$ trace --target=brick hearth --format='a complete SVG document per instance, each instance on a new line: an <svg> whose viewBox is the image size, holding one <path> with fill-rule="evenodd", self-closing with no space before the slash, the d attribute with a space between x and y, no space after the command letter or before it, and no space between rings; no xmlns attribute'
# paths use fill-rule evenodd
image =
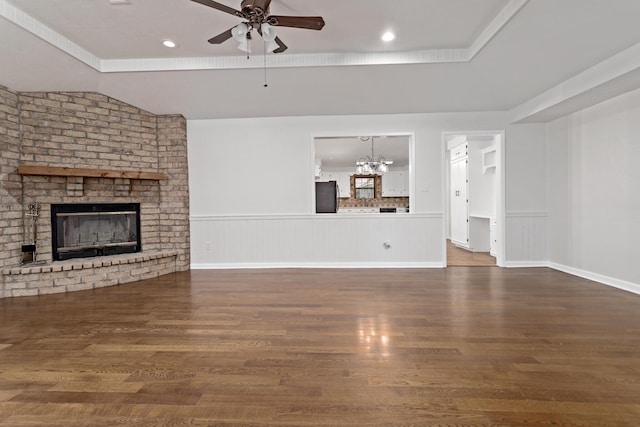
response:
<svg viewBox="0 0 640 427"><path fill-rule="evenodd" d="M189 223L186 121L181 115L158 116L100 94L92 93L17 93L0 86L0 149L3 154L0 160L0 234L0 297L5 297L62 292L114 285L188 269L190 261L189 248ZM50 204L55 203L141 203L142 253L108 257L52 262L51 243ZM20 175L17 168L22 165L101 170L151 172L152 179L111 178L91 176ZM24 229L27 206L35 201L41 205L41 215L38 219L38 258L44 265L21 266L21 245L25 242Z"/></svg>

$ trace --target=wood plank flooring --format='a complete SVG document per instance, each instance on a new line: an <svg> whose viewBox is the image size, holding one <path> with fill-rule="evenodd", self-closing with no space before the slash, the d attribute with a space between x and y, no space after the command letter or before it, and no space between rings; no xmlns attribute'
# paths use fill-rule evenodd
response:
<svg viewBox="0 0 640 427"><path fill-rule="evenodd" d="M262 426L635 426L640 423L640 297L548 269L452 268L437 270L296 270L192 271L95 291L0 300L0 426Z"/></svg>
<svg viewBox="0 0 640 427"><path fill-rule="evenodd" d="M473 252L457 247L449 240L447 240L447 266L496 266L496 258L492 256L487 252Z"/></svg>

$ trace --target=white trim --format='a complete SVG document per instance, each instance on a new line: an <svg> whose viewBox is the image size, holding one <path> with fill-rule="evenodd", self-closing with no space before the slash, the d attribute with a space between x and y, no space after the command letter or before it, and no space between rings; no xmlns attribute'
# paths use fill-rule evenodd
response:
<svg viewBox="0 0 640 427"><path fill-rule="evenodd" d="M107 73L153 71L204 70L217 69L243 69L262 68L264 64L263 59L257 56L247 59L243 56L172 58L101 59L9 3L5 0L0 0L0 16L10 21L100 72ZM276 68L378 65L443 63L454 62L470 62L505 26L522 8L529 0L510 0L507 4L473 42L470 47L457 49L451 48L421 50L401 52L363 52L269 55L269 67Z"/></svg>
<svg viewBox="0 0 640 427"><path fill-rule="evenodd" d="M413 263L320 263L289 264L279 263L237 263L203 264L191 264L190 268L195 270L212 269L440 269L446 267L440 263L434 262L421 263L423 262L417 262Z"/></svg>
<svg viewBox="0 0 640 427"><path fill-rule="evenodd" d="M418 214L404 213L374 213L370 214L320 214L298 215L284 215L280 214L276 215L263 214L257 215L194 215L190 216L190 222L227 221L250 220L258 220L262 221L269 220L316 220L320 219L337 220L366 219L396 219L400 217L404 218L419 219L439 219L443 218L443 213L422 213Z"/></svg>
<svg viewBox="0 0 640 427"><path fill-rule="evenodd" d="M568 274L586 279L629 292L640 295L640 284L633 283L608 276L560 264L553 262L548 262L547 265L550 268L567 273Z"/></svg>
<svg viewBox="0 0 640 427"><path fill-rule="evenodd" d="M311 212L315 212L315 174L314 170L315 164L315 140L319 138L336 137L345 138L349 138L387 136L407 136L409 139L409 204L409 214L415 215L416 192L415 179L415 132L380 132L374 133L366 132L358 134L343 134L338 132L331 133L323 132L325 133L312 135L310 140L311 164L310 182L311 194L310 202ZM418 214L424 218L437 218L442 218L443 214L434 213L432 214ZM340 214L338 215L354 218L356 214ZM382 215L407 215L406 214L379 214ZM366 217L373 214L362 214L361 217ZM314 213L314 217L318 217ZM426 217L421 215L427 215Z"/></svg>
<svg viewBox="0 0 640 427"><path fill-rule="evenodd" d="M409 214L415 214L416 210L417 187L416 186L416 143L415 132L411 132L409 139L409 209ZM437 213L427 217L434 218L443 218L445 214L441 213Z"/></svg>
<svg viewBox="0 0 640 427"><path fill-rule="evenodd" d="M497 137L495 141L496 153L496 178L498 181L498 192L496 202L497 236L496 260L498 266L503 267L506 261L506 242L507 238L506 227L506 200L507 196L506 191L506 134L504 130L496 132Z"/></svg>
<svg viewBox="0 0 640 427"><path fill-rule="evenodd" d="M635 283L584 270L549 261L510 261L506 263L505 267L510 268L535 268L546 267L588 280L636 294L640 295L640 284Z"/></svg>
<svg viewBox="0 0 640 427"><path fill-rule="evenodd" d="M102 60L98 57L52 29L9 3L5 0L0 0L0 16L17 25L25 30L49 43L89 66L98 71L102 71Z"/></svg>
<svg viewBox="0 0 640 427"><path fill-rule="evenodd" d="M544 261L506 261L504 267L509 268L534 268L549 267L548 262Z"/></svg>
<svg viewBox="0 0 640 427"><path fill-rule="evenodd" d="M268 67L273 68L324 67L377 65L420 64L459 62L468 62L466 49L439 49L402 52L362 52L336 53L268 55ZM108 73L127 72L160 71L203 70L245 69L259 69L264 67L264 59L260 56L252 56L248 59L244 56L222 56L220 57L160 58L116 59L102 61L102 72Z"/></svg>
<svg viewBox="0 0 640 427"><path fill-rule="evenodd" d="M517 106L510 111L512 123L535 122L544 122L588 107L613 96L610 91L601 94L597 94L597 89L606 84L611 84L617 81L623 82L616 87L616 94L624 93L635 88L635 80L631 81L631 87L627 87L623 80L633 72L637 72L640 68L640 42L623 51L576 75L535 97ZM600 101L594 101L594 97L603 97Z"/></svg>
<svg viewBox="0 0 640 427"><path fill-rule="evenodd" d="M539 218L544 217L548 217L548 212L536 211L508 211L510 212L506 212L505 216L508 218L513 218L532 217Z"/></svg>
<svg viewBox="0 0 640 427"><path fill-rule="evenodd" d="M511 0L496 16L493 20L478 37L471 46L467 49L468 61L470 61L499 33L524 6L529 0Z"/></svg>

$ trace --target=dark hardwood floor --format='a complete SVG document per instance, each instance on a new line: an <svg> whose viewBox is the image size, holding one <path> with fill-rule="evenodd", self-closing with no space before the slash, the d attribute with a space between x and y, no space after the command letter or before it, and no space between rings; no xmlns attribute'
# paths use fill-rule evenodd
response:
<svg viewBox="0 0 640 427"><path fill-rule="evenodd" d="M496 258L492 256L487 252L473 252L457 247L449 240L447 240L447 266L496 266Z"/></svg>
<svg viewBox="0 0 640 427"><path fill-rule="evenodd" d="M640 297L548 269L450 268L439 270L291 270L192 271L95 291L0 300L0 426L433 426L640 426Z"/></svg>

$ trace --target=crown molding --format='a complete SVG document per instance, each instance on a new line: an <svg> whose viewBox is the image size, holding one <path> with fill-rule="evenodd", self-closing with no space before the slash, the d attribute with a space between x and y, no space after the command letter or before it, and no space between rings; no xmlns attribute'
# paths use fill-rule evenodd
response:
<svg viewBox="0 0 640 427"><path fill-rule="evenodd" d="M272 55L267 56L267 63L270 68L323 67L408 64L419 64L457 62L469 62L467 49L439 49L432 50L401 52L367 53L339 53ZM180 58L160 58L105 60L101 61L101 72L107 73L153 71L219 70L230 69L251 69L264 67L264 58L260 55L247 58L242 56L204 57Z"/></svg>
<svg viewBox="0 0 640 427"><path fill-rule="evenodd" d="M101 67L101 59L49 27L9 3L5 0L0 0L0 16L17 25L36 36L42 39L77 59L82 62L99 71Z"/></svg>
<svg viewBox="0 0 640 427"><path fill-rule="evenodd" d="M102 59L4 0L0 0L0 16L15 24L98 71L104 73L155 71L173 71L227 69L243 69L260 68L264 66L264 58L256 56L248 59L242 56L174 58ZM269 66L279 68L310 67L415 64L426 64L460 62L469 62L493 39L524 6L530 0L510 0L472 44L470 47L457 49L436 49L399 52L368 52L272 55L268 56Z"/></svg>
<svg viewBox="0 0 640 427"><path fill-rule="evenodd" d="M510 110L511 123L534 123L547 122L583 109L616 96L637 88L640 80L640 42L572 77L550 89Z"/></svg>
<svg viewBox="0 0 640 427"><path fill-rule="evenodd" d="M511 0L496 16L492 21L478 37L467 50L468 57L467 61L471 61L483 48L487 46L490 41L507 25L526 4L530 0Z"/></svg>

